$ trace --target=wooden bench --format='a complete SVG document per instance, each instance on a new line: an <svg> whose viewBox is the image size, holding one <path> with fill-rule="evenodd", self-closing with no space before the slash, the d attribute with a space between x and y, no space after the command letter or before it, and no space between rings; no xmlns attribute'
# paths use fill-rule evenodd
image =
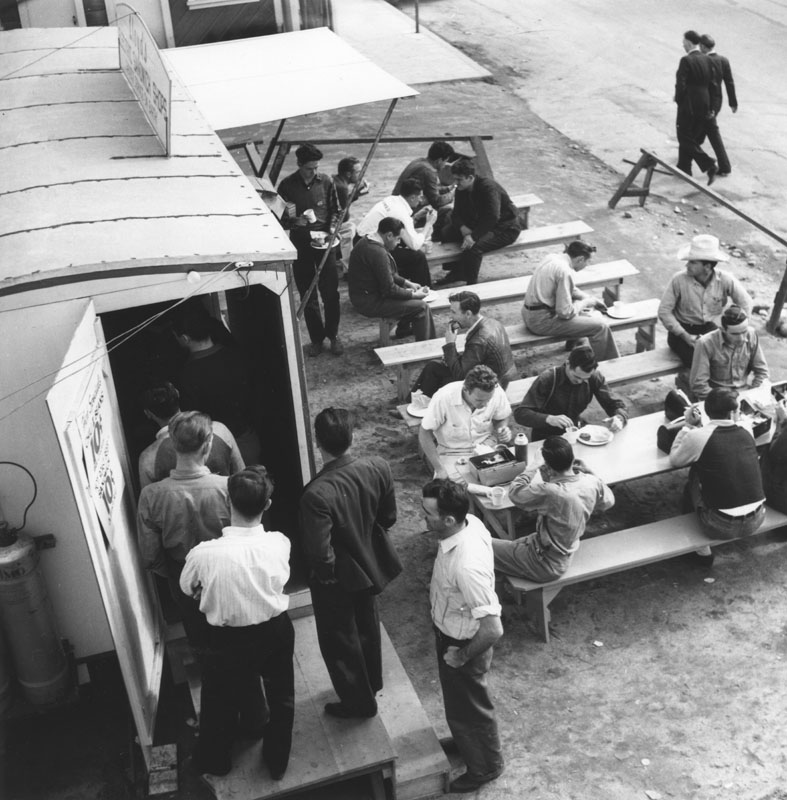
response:
<svg viewBox="0 0 787 800"><path fill-rule="evenodd" d="M545 584L541 584L520 578L505 576L504 580L518 605L524 604L531 619L545 642L549 642L550 603L563 587L694 552L702 546L722 544L729 540L710 540L702 531L697 515L690 513L684 515L649 523L628 529L583 540L566 573L559 579ZM787 525L787 515L768 507L765 519L757 534Z"/></svg>
<svg viewBox="0 0 787 800"><path fill-rule="evenodd" d="M507 246L494 251L489 254L508 252L541 247L557 244L577 239L583 234L593 232L591 228L581 221L574 221L524 230L516 241ZM458 244L451 243L447 244L433 243L431 252L427 256L428 265L451 263L459 259L461 250ZM379 325L379 340L381 346L387 346L390 342L390 333L397 320L392 318L381 318ZM541 202L539 198L532 195L521 195L518 199L530 197ZM446 297L459 289L455 288L447 291ZM482 284L476 284L471 288L474 290Z"/></svg>
<svg viewBox="0 0 787 800"><path fill-rule="evenodd" d="M621 386L674 373L682 367L681 359L668 346L601 362L600 368L609 386ZM537 376L531 376L510 382L506 390L506 394L512 407L521 403ZM419 427L421 419L407 413L408 404L403 404L396 407L408 427Z"/></svg>
<svg viewBox="0 0 787 800"><path fill-rule="evenodd" d="M385 366L395 367L397 374L397 396L400 401L406 398L411 386L411 373L414 367L433 359L441 358L444 339L433 339L420 342L406 343L385 348L377 348L375 352ZM624 320L608 318L608 325L613 332L633 328L642 329L638 334L638 341L646 342L645 349L652 349L655 345L655 328L660 300L656 298L628 304L634 315ZM566 336L545 336L532 333L521 323L505 327L512 349L517 349L527 346L538 346L565 341Z"/></svg>

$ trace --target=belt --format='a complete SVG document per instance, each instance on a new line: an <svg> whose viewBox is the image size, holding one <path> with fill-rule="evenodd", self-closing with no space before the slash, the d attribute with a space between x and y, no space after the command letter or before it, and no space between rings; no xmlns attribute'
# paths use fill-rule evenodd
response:
<svg viewBox="0 0 787 800"><path fill-rule="evenodd" d="M525 308L528 310L535 311L541 310L554 311L554 309L544 304L540 304L530 305L525 304Z"/></svg>
<svg viewBox="0 0 787 800"><path fill-rule="evenodd" d="M746 514L740 515L732 515L728 514L723 511L719 510L715 510L715 513L726 519L731 520L741 520L750 518L754 516L759 513L763 507L763 505L761 505Z"/></svg>

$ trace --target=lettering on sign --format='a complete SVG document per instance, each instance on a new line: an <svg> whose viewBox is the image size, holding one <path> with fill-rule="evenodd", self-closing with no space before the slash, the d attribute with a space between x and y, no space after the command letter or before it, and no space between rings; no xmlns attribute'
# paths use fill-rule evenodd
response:
<svg viewBox="0 0 787 800"><path fill-rule="evenodd" d="M158 47L151 33L137 11L123 2L116 6L120 61L120 67L151 126L164 147L167 155L171 155L171 81Z"/></svg>

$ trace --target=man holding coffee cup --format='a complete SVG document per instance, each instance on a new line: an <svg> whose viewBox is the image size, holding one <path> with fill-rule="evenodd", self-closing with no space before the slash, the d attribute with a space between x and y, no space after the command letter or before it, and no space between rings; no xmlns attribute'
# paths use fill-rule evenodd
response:
<svg viewBox="0 0 787 800"><path fill-rule="evenodd" d="M281 220L299 254L293 265L294 279L301 299L305 296L326 253L324 245L337 223L340 215L340 207L335 187L330 177L318 170L323 153L312 144L303 144L296 149L298 170L282 180L278 187L278 193L285 200L287 212ZM324 309L324 321L321 313L317 291L312 292L306 307L304 317L311 343L307 351L310 356L320 356L325 338L330 339L330 351L336 356L345 352L338 334L340 316L339 281L337 265L333 249L327 252L317 285ZM313 233L323 233L322 244L314 241Z"/></svg>

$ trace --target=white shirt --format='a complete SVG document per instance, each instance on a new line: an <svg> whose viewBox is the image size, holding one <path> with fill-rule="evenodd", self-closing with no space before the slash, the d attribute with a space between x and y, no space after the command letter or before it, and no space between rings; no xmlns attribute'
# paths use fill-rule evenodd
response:
<svg viewBox="0 0 787 800"><path fill-rule="evenodd" d="M513 412L505 393L500 386L496 387L486 408L474 410L462 398L463 381L455 381L439 389L432 398L422 422L422 427L433 432L438 445L438 455L454 453L471 453L477 445L489 444L494 447L497 443L494 437L494 422L507 420Z"/></svg>
<svg viewBox="0 0 787 800"><path fill-rule="evenodd" d="M264 530L262 524L252 528L228 526L223 529L221 538L197 544L188 554L180 579L180 587L185 594L199 598L199 606L210 624L216 626L244 627L267 621L287 610L289 603L284 587L289 577L290 541L282 533Z"/></svg>
<svg viewBox="0 0 787 800"><path fill-rule="evenodd" d="M524 302L525 306L543 305L554 310L557 317L561 319L572 319L582 310L574 302L586 296L584 292L576 288L574 281L574 273L568 253L550 254L538 265L528 285ZM526 318L528 312L526 308L524 312Z"/></svg>
<svg viewBox="0 0 787 800"><path fill-rule="evenodd" d="M465 527L447 539L440 540L430 587L430 601L433 622L437 628L450 637L461 640L472 639L480 626L479 620L486 616L501 616L501 606L494 589L494 562L490 535L483 523L472 514L467 514Z"/></svg>
<svg viewBox="0 0 787 800"><path fill-rule="evenodd" d="M405 198L399 195L392 195L374 205L358 225L357 232L359 236L365 236L377 232L379 222L386 217L392 217L401 221L404 225L401 235L402 241L409 249L418 250L423 246L425 239L424 234L416 232L412 217L413 210Z"/></svg>

